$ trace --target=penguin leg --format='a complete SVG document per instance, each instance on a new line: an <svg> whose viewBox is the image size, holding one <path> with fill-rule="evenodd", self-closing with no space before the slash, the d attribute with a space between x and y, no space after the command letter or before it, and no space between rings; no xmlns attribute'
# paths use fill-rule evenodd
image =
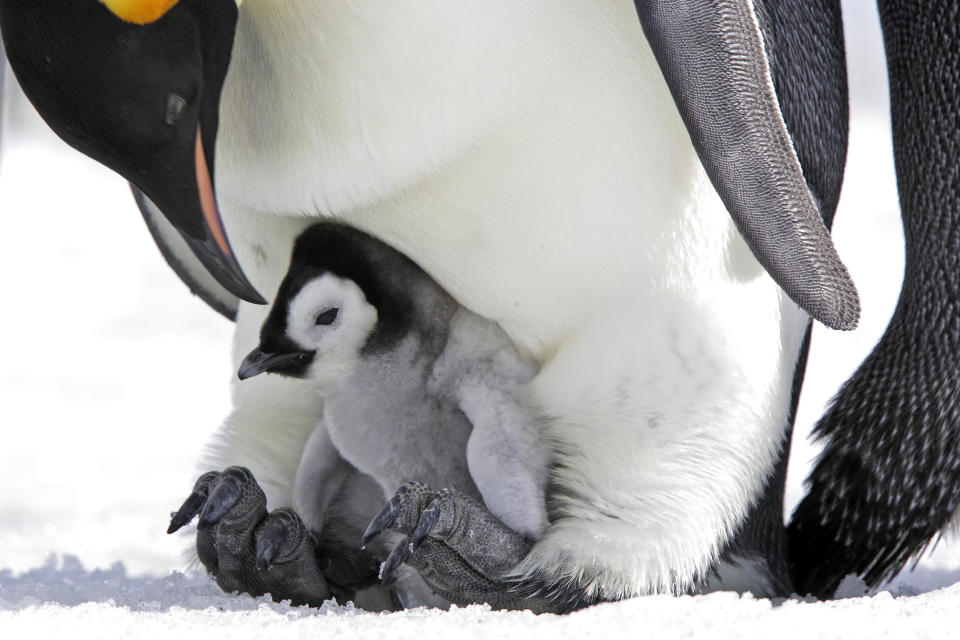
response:
<svg viewBox="0 0 960 640"><path fill-rule="evenodd" d="M551 593L543 584L510 574L533 546L533 541L509 529L481 504L456 490L446 489L435 491L422 483L408 482L402 486L370 524L362 539L363 546L386 530L399 531L407 534L388 556L381 569L381 579L387 583L399 566L405 563L417 570L421 577L438 595L458 605L485 603L499 609L528 609L537 612L565 612L589 603L581 599L560 596L569 594Z"/></svg>
<svg viewBox="0 0 960 640"><path fill-rule="evenodd" d="M284 508L267 513L265 495L248 468L230 467L221 472L207 472L199 478L192 493L172 517L168 533L175 532L199 514L196 545L199 559L221 588L228 592L238 591L255 595L270 594L275 601L289 600L295 605L319 605L333 594L318 565L313 538L295 511Z"/></svg>
<svg viewBox="0 0 960 640"><path fill-rule="evenodd" d="M895 163L904 234L906 263L899 301L885 333L854 375L845 383L814 431L825 447L806 483L809 491L793 513L788 530L789 556L798 592L830 597L847 574L859 575L873 589L894 576L954 526L960 513L960 218L960 5L952 0L919 3L900 0L878 1L887 57Z"/></svg>

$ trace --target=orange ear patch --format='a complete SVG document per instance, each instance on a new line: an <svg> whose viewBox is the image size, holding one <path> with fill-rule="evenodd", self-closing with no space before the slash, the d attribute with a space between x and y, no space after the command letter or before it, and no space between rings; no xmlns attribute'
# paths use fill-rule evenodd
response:
<svg viewBox="0 0 960 640"><path fill-rule="evenodd" d="M115 15L125 21L142 25L154 22L161 18L170 8L177 4L178 0L99 0Z"/></svg>

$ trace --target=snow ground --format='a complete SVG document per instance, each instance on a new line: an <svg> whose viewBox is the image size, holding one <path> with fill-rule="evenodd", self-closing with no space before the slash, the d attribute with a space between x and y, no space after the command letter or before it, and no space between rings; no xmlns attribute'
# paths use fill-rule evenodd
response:
<svg viewBox="0 0 960 640"><path fill-rule="evenodd" d="M212 630L238 637L410 637L452 632L461 637L526 637L540 633L561 637L647 633L659 637L858 637L945 637L960 621L960 544L945 541L921 560L915 572L897 577L886 593L825 603L790 601L781 604L725 593L686 598L652 597L605 605L564 617L492 612L482 607L376 615L336 606L308 611L220 592L205 576L177 574L188 539L164 534L170 510L178 505L192 486L198 452L228 410L230 324L191 297L164 264L143 225L122 180L60 144L22 103L14 102L10 110L0 175L0 286L5 310L0 315L0 424L4 430L0 460L0 637L136 637L199 636ZM860 330L840 334L817 327L797 427L787 493L788 509L802 496L802 479L816 449L803 438L839 385L859 363L882 332L896 301L903 260L892 163L876 22L869 0L848 0L844 8L855 16L848 29L853 109L847 176L834 234L838 247L861 291L864 313Z"/></svg>
<svg viewBox="0 0 960 640"><path fill-rule="evenodd" d="M0 574L0 630L6 638L39 637L104 638L206 638L211 632L236 640L247 638L388 638L400 640L449 635L458 638L565 638L647 636L661 639L698 637L742 639L776 636L783 640L795 638L857 638L892 639L945 637L960 624L960 584L918 596L893 596L887 592L868 598L854 598L814 604L793 599L778 604L728 592L691 597L655 596L596 606L567 616L535 615L525 612L495 612L482 605L448 611L417 609L393 614L374 614L330 603L319 609L291 608L262 599L224 595L207 580L175 574L161 579L125 579L121 569L87 573L71 561L58 569L42 567L11 581Z"/></svg>

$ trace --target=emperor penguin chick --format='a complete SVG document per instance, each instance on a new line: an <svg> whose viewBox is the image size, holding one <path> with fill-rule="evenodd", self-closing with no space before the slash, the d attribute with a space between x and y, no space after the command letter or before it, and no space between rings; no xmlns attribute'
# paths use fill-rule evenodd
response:
<svg viewBox="0 0 960 640"><path fill-rule="evenodd" d="M323 420L316 429L326 430L333 445L346 461L378 481L388 499L406 481L418 481L434 487L456 489L482 502L507 526L528 538L539 539L547 527L545 495L550 455L540 435L540 419L527 400L526 387L537 371L536 363L520 354L500 326L464 308L410 259L373 237L348 226L325 222L307 228L296 240L290 265L260 333L260 344L244 360L238 372L241 380L265 372L310 380L324 400ZM301 461L323 468L324 454L312 455L309 444L327 439L311 437ZM308 476L322 497L323 471L300 468L297 477Z"/></svg>

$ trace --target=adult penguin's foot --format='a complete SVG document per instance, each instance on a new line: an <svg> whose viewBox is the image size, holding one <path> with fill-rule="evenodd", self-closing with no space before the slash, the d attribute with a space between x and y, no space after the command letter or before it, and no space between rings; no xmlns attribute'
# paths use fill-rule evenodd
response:
<svg viewBox="0 0 960 640"><path fill-rule="evenodd" d="M498 609L527 609L536 612L566 612L592 603L578 593L570 593L533 579L512 578L511 572L525 557L533 545L533 541L509 529L483 505L456 490L444 489L436 491L421 483L410 482L403 485L370 524L361 541L362 546L385 531L399 531L408 535L391 552L381 567L381 579L388 583L399 566L405 563L413 567L436 594L459 606L485 602Z"/></svg>
<svg viewBox="0 0 960 640"><path fill-rule="evenodd" d="M207 472L198 479L191 494L177 512L173 513L168 533L173 533L199 515L196 544L199 559L221 588L228 592L238 591L258 596L268 592L275 601L290 600L292 604L318 606L334 594L319 567L313 538L298 515L290 509L279 509L267 514L265 495L248 468L230 467L221 472Z"/></svg>

